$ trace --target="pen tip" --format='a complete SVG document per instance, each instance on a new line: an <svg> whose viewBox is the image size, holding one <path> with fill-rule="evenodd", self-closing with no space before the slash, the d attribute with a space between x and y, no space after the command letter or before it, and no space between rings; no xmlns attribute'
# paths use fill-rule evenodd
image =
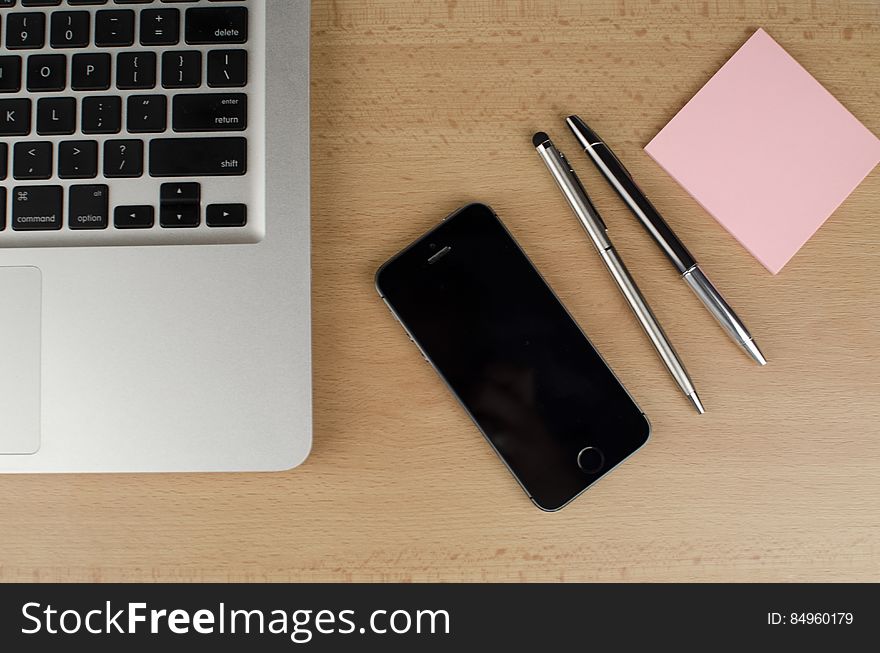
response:
<svg viewBox="0 0 880 653"><path fill-rule="evenodd" d="M753 340L749 340L741 344L750 357L762 366L766 365L767 361L763 354Z"/></svg>
<svg viewBox="0 0 880 653"><path fill-rule="evenodd" d="M696 409L699 414L704 414L705 412L703 405L696 392L688 395L688 397Z"/></svg>
<svg viewBox="0 0 880 653"><path fill-rule="evenodd" d="M533 145L537 148L542 144L550 140L548 135L544 132L537 132L532 136L532 141Z"/></svg>

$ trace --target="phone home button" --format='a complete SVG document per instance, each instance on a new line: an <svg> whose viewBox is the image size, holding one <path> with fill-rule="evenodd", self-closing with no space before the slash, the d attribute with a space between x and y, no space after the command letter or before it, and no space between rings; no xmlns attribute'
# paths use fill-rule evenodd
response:
<svg viewBox="0 0 880 653"><path fill-rule="evenodd" d="M577 463L581 470L586 473L593 474L599 472L604 467L605 459L604 455L600 449L592 446L586 446L577 454Z"/></svg>

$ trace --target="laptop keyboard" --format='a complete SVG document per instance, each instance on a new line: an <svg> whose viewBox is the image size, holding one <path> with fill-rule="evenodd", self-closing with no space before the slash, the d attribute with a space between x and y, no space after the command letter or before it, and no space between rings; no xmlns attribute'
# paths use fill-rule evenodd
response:
<svg viewBox="0 0 880 653"><path fill-rule="evenodd" d="M259 242L264 232L263 199L264 193L263 150L265 92L263 78L265 0L0 0L0 247L22 247L234 243Z"/></svg>

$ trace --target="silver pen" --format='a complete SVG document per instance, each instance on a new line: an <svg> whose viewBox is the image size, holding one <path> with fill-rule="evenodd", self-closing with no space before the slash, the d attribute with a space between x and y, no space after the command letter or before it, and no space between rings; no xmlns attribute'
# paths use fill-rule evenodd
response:
<svg viewBox="0 0 880 653"><path fill-rule="evenodd" d="M767 362L748 330L701 269L695 259L638 187L627 170L607 145L575 114L566 119L567 124L588 156L662 250L683 279L731 338L755 361L763 366Z"/></svg>
<svg viewBox="0 0 880 653"><path fill-rule="evenodd" d="M705 411L689 376L673 347L609 239L606 226L591 202L585 190L565 156L555 147L545 132L534 134L533 144L568 202L572 210L589 236L610 273L657 352L678 385L701 415Z"/></svg>

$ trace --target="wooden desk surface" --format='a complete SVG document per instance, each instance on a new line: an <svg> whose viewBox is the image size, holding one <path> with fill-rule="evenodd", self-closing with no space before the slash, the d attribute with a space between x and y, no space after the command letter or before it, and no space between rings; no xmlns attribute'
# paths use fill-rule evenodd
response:
<svg viewBox="0 0 880 653"><path fill-rule="evenodd" d="M315 450L305 466L288 473L251 475L0 476L0 580L605 580L880 580L880 269L880 171L874 171L777 278L766 272L640 149L758 26L762 26L875 133L880 133L880 6L873 0L847 2L751 1L561 2L339 0L314 3L312 60L315 422ZM476 199L495 208L654 422L654 437L641 452L558 515L535 509L392 319L373 289L373 273L381 262L459 205ZM612 142L622 159L751 327L772 364L760 370L725 337L589 164L576 163L639 282L689 367L709 412L699 418L678 394L533 153L528 137L539 128L574 150L559 116L578 111Z"/></svg>

